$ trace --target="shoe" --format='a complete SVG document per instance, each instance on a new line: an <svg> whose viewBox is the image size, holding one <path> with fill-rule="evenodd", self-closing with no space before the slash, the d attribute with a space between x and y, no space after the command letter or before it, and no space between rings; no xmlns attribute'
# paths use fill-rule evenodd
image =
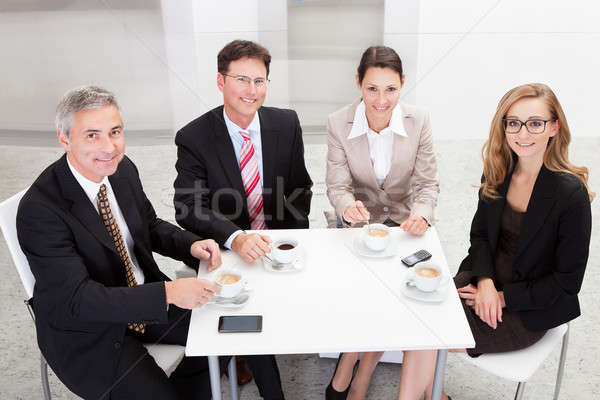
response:
<svg viewBox="0 0 600 400"><path fill-rule="evenodd" d="M236 359L236 365L237 377L238 385L241 386L246 384L250 382L253 378L252 374L248 366L246 359L238 356Z"/></svg>
<svg viewBox="0 0 600 400"><path fill-rule="evenodd" d="M244 385L250 382L253 378L252 374L248 366L245 358L241 356L236 356L236 366L237 380L238 386ZM229 379L228 372L226 369L225 373Z"/></svg>
<svg viewBox="0 0 600 400"><path fill-rule="evenodd" d="M345 400L349 392L351 385L353 379L357 370L360 360L357 361L354 367L352 377L348 386L343 392L339 392L333 388L332 384L339 364L342 357L343 353L339 355L330 383L326 389L325 396L325 400Z"/></svg>

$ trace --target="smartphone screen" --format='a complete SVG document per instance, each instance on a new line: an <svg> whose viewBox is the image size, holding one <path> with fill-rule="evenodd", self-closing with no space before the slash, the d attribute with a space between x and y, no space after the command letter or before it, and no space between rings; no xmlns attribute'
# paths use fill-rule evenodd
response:
<svg viewBox="0 0 600 400"><path fill-rule="evenodd" d="M248 332L262 332L262 315L249 315L247 316L221 316L219 319L218 331L221 333Z"/></svg>

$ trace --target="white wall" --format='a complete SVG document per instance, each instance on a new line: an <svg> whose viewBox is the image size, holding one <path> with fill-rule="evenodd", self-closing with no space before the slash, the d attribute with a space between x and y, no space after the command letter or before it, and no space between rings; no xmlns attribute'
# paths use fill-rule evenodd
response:
<svg viewBox="0 0 600 400"><path fill-rule="evenodd" d="M0 12L0 129L52 131L56 105L61 97L68 89L85 84L96 84L117 92L127 129L169 129L172 124L170 112L162 112L170 107L168 99L163 95L168 91L167 70L164 64L164 37L159 9L149 2L147 9L114 9L108 10L98 3L92 4L87 8L75 4L70 8L50 9L42 11L22 11Z"/></svg>
<svg viewBox="0 0 600 400"><path fill-rule="evenodd" d="M490 121L499 100L506 91L517 85L530 82L545 82L555 91L564 109L574 136L600 136L595 117L598 105L600 58L600 35L597 22L600 16L600 3L582 0L561 1L557 0L502 1L484 0L473 1L463 0L421 0L420 5L417 86L417 104L426 107L431 114L435 138L443 139L483 138L487 136Z"/></svg>
<svg viewBox="0 0 600 400"><path fill-rule="evenodd" d="M547 83L554 89L565 110L574 136L600 136L595 118L600 69L600 2L581 0L347 0L216 0L153 0L140 5L139 1L123 0L112 10L92 0L74 0L69 4L37 10L38 6L20 9L17 2L9 11L0 11L0 47L2 51L0 101L0 129L53 130L54 110L60 96L70 87L93 82L116 92L123 108L127 129L176 129L222 102L222 96L216 86L216 54L227 42L239 38L259 41L272 53L271 81L265 105L296 108L307 132L323 132L327 114L360 96L353 82L360 56L366 46L383 43L396 49L402 57L407 77L403 100L429 109L436 139L485 138L497 102L507 90L519 84L535 81Z"/></svg>

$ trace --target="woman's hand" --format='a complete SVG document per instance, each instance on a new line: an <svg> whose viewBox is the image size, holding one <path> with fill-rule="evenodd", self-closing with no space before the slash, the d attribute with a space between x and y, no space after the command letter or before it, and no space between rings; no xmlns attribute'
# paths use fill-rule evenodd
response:
<svg viewBox="0 0 600 400"><path fill-rule="evenodd" d="M474 309L476 314L493 329L497 329L497 323L502 321L502 301L499 295L498 291L496 291L492 278L481 278L478 282L477 287L477 291L474 298Z"/></svg>
<svg viewBox="0 0 600 400"><path fill-rule="evenodd" d="M360 222L366 222L370 217L370 213L366 208L361 201L357 200L349 205L345 210L343 216L344 219L352 224Z"/></svg>
<svg viewBox="0 0 600 400"><path fill-rule="evenodd" d="M475 300L475 296L477 293L477 287L471 284L467 284L469 285L457 289L460 298L465 299L465 303L467 306L474 307L475 303L474 298Z"/></svg>
<svg viewBox="0 0 600 400"><path fill-rule="evenodd" d="M428 223L423 217L416 215L411 214L407 219L400 224L400 228L409 233L413 235L420 236L424 234L428 227Z"/></svg>

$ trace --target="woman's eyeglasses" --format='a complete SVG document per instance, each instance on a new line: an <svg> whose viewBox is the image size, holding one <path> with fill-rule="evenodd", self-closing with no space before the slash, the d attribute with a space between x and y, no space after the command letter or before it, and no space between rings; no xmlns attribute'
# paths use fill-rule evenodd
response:
<svg viewBox="0 0 600 400"><path fill-rule="evenodd" d="M519 133L522 127L525 126L528 132L532 134L539 134L544 133L547 122L554 122L556 119L541 120L543 119L531 119L524 122L517 119L509 118L502 119L504 131L510 134L514 134Z"/></svg>

